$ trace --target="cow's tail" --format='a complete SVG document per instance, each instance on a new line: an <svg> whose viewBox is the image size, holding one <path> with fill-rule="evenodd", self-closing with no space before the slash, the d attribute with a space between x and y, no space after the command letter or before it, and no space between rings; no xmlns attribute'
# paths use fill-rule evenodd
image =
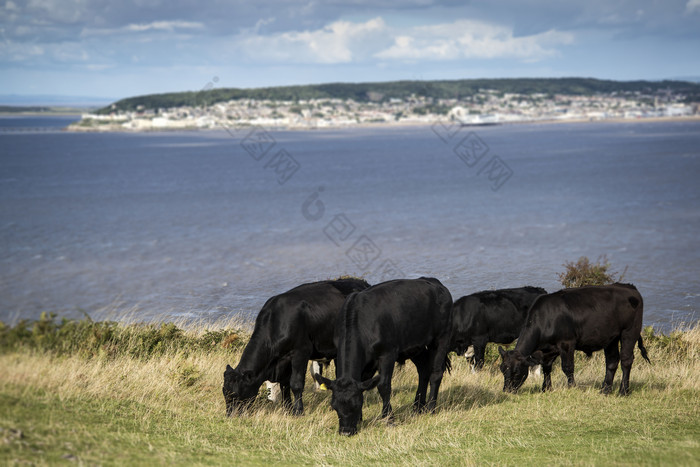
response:
<svg viewBox="0 0 700 467"><path fill-rule="evenodd" d="M651 364L650 360L648 357L646 348L644 346L643 341L641 335L640 335L637 342L640 351L642 356L647 362Z"/></svg>
<svg viewBox="0 0 700 467"><path fill-rule="evenodd" d="M446 354L445 359L445 369L447 370L448 374L451 374L451 368L452 370L451 362L449 354Z"/></svg>

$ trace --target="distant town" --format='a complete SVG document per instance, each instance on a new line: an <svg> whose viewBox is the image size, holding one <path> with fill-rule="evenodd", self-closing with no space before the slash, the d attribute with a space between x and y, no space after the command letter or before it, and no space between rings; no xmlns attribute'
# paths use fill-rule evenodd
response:
<svg viewBox="0 0 700 467"><path fill-rule="evenodd" d="M620 91L563 93L541 92L507 92L502 89L479 88L458 97L435 97L404 89L400 97L392 97L386 92L369 90L361 94L361 99L350 97L318 97L286 99L283 92L281 98L240 97L213 103L207 91L187 94L188 104L179 102L170 95L168 100L144 97L141 105L136 97L129 99L128 108L118 102L95 113L83 114L81 120L70 126L70 130L83 131L141 131L238 128L249 126L259 126L284 129L308 129L379 125L431 124L440 121L450 121L467 125L479 125L538 122L566 122L700 117L700 102L696 101L697 94L690 95L677 87L656 86L633 90L621 85ZM177 105L168 106L171 101Z"/></svg>

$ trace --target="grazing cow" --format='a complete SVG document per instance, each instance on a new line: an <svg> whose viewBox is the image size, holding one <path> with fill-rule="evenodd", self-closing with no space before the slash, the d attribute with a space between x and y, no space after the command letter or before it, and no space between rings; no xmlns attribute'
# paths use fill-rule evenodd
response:
<svg viewBox="0 0 700 467"><path fill-rule="evenodd" d="M506 351L499 346L502 362L500 368L504 376L504 391L516 392L528 376L528 367L541 363L544 375L543 392L551 388L551 375L552 363L557 356L561 356L561 366L568 379L569 386L574 386L574 350L580 350L590 355L594 351L605 349L606 373L602 388L603 393L611 392L615 373L621 360L623 374L619 392L623 395L629 394L629 376L634 357L634 345L638 344L642 356L649 361L641 336L643 313L643 299L634 285L616 283L611 285L564 289L554 293L538 297L530 309L514 350Z"/></svg>
<svg viewBox="0 0 700 467"><path fill-rule="evenodd" d="M474 369L478 370L483 367L486 344L492 342L503 344L509 344L517 338L524 323L529 308L538 296L548 293L543 288L528 287L495 290L479 292L459 298L453 305L453 331L451 349L461 355L465 353L469 346L473 346L473 359Z"/></svg>
<svg viewBox="0 0 700 467"><path fill-rule="evenodd" d="M357 426L362 416L363 392L377 386L383 402L382 416L391 422L393 416L390 402L392 373L396 362L403 363L409 358L416 366L419 378L414 404L415 411L433 411L444 371L449 364L447 358L451 328L452 298L447 288L434 278L422 278L411 280L394 280L375 285L361 292L350 295L344 304L337 323L335 338L338 355L336 362L336 380L332 381L319 375L315 377L318 382L326 385L332 392L331 405L339 416L339 434L344 435L357 434ZM427 384L430 383L430 396L426 405Z"/></svg>
<svg viewBox="0 0 700 467"><path fill-rule="evenodd" d="M238 366L234 369L227 365L224 375L223 393L228 417L254 400L262 383L267 380L280 383L284 403L296 416L303 413L302 395L308 360L325 360L334 359L336 355L333 334L336 319L347 296L354 292L363 290L370 286L366 281L358 279L338 279L305 284L268 299L256 319L253 333L243 352ZM296 398L292 407L290 388Z"/></svg>

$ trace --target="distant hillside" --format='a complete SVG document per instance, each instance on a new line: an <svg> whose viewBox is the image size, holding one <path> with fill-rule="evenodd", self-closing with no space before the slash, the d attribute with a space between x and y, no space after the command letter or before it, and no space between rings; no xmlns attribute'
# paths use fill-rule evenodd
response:
<svg viewBox="0 0 700 467"><path fill-rule="evenodd" d="M48 112L52 109L50 107L36 106L18 106L0 105L0 113L31 113Z"/></svg>
<svg viewBox="0 0 700 467"><path fill-rule="evenodd" d="M485 89L506 93L529 94L538 93L549 94L581 95L608 94L612 92L654 94L668 90L673 93L686 95L686 100L694 102L700 101L700 84L681 81L615 81L584 78L559 78L557 79L481 79L430 81L402 81L367 83L334 83L315 85L300 85L246 89L232 88L216 88L209 90L147 95L123 99L101 109L96 113L107 114L115 110L122 111L144 110L188 106L205 106L220 102L245 99L287 101L294 101L314 99L352 99L357 102L382 101L394 98L403 99L413 95L442 99L465 99Z"/></svg>
<svg viewBox="0 0 700 467"><path fill-rule="evenodd" d="M0 105L3 105L16 107L20 106L39 107L53 107L90 108L95 108L102 107L114 101L114 98L64 95L48 95L50 94L34 95L0 94Z"/></svg>

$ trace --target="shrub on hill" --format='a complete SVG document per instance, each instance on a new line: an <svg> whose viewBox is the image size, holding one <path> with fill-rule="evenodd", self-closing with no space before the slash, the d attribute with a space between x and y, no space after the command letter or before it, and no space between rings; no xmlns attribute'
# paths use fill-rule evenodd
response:
<svg viewBox="0 0 700 467"><path fill-rule="evenodd" d="M559 278L563 286L568 288L579 287L590 285L604 285L622 281L627 268L622 273L618 274L610 271L610 264L605 256L600 257L594 264L588 258L584 256L579 258L577 262L566 262L564 265L566 269L564 272L559 274Z"/></svg>

